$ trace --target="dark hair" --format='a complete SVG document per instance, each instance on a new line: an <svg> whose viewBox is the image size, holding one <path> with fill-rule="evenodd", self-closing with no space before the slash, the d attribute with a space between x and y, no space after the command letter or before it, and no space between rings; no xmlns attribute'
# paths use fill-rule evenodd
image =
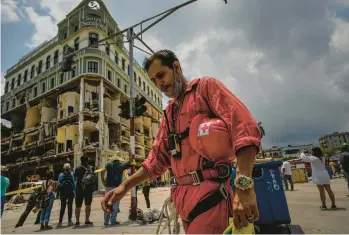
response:
<svg viewBox="0 0 349 235"><path fill-rule="evenodd" d="M180 62L179 61L176 55L171 51L166 49L155 52L153 55L152 55L144 60L143 65L145 71L148 71L151 65L154 61L155 60L159 60L161 61L161 65L169 67L171 69L173 69L173 63L176 61Z"/></svg>
<svg viewBox="0 0 349 235"><path fill-rule="evenodd" d="M49 171L47 171L46 174L46 180L54 179L53 178L53 172Z"/></svg>
<svg viewBox="0 0 349 235"><path fill-rule="evenodd" d="M88 157L86 156L81 156L81 158L80 159L82 164L87 164L88 162Z"/></svg>
<svg viewBox="0 0 349 235"><path fill-rule="evenodd" d="M313 147L312 150L313 155L319 158L323 157L323 154L320 148L318 147Z"/></svg>

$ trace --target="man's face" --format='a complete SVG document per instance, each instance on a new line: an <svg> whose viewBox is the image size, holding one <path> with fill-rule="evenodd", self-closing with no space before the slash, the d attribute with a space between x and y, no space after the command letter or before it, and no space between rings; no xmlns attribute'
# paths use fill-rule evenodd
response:
<svg viewBox="0 0 349 235"><path fill-rule="evenodd" d="M173 70L166 66L161 65L161 61L159 60L154 60L151 64L147 73L150 78L156 86L158 88L168 97L170 98L174 98L175 97L174 92L174 75ZM174 62L177 63L179 62Z"/></svg>

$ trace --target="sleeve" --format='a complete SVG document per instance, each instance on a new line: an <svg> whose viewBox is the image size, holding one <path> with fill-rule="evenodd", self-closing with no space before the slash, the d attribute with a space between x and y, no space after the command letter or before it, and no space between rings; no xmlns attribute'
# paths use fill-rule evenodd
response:
<svg viewBox="0 0 349 235"><path fill-rule="evenodd" d="M224 84L215 79L211 78L204 78L200 83L200 93L202 97L207 97L207 102L210 107L209 107L214 114L225 122L228 127L231 138L232 145L235 153L241 148L253 145L257 147L259 152L260 148L260 140L261 138L259 129L257 124L255 120L244 104L234 95L227 88Z"/></svg>
<svg viewBox="0 0 349 235"><path fill-rule="evenodd" d="M121 164L121 167L122 171L123 171L129 168L131 165L130 161L126 161L128 162Z"/></svg>
<svg viewBox="0 0 349 235"><path fill-rule="evenodd" d="M158 134L153 144L150 152L147 158L142 164L144 168L149 174L151 178L149 179L154 180L166 172L171 163L170 161L170 157L168 151L168 144L167 142L168 138L168 134L166 128L166 123L164 115L162 117L160 126Z"/></svg>
<svg viewBox="0 0 349 235"><path fill-rule="evenodd" d="M313 156L308 156L303 153L303 152L300 154L300 159L301 157L302 161L307 162L312 162L318 159L317 157Z"/></svg>
<svg viewBox="0 0 349 235"><path fill-rule="evenodd" d="M60 173L58 179L58 183L61 184L62 182L63 175L64 174Z"/></svg>

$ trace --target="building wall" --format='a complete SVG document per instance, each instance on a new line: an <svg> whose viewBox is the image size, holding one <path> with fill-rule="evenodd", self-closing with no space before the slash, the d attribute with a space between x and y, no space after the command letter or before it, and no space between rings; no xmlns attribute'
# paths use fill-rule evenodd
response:
<svg viewBox="0 0 349 235"><path fill-rule="evenodd" d="M319 140L320 146L323 148L327 149L336 148L340 148L343 143L349 143L349 132L344 132L340 133L336 132L335 133L321 137Z"/></svg>

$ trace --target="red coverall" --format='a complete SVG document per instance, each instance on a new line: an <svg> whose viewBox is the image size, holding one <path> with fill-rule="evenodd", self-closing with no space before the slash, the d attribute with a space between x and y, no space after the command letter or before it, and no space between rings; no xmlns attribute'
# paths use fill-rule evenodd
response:
<svg viewBox="0 0 349 235"><path fill-rule="evenodd" d="M259 148L260 142L260 133L256 122L242 102L236 97L220 82L210 77L206 77L199 79L195 79L191 81L186 90L183 102L178 111L178 115L173 118L172 109L174 101L172 99L166 108L170 129L172 132L174 124L172 120L175 120L175 132L180 133L184 132L186 128L190 126L190 121L199 113L213 113L227 124L231 138L232 144L234 151L231 156L227 156L226 163L231 163L232 157L235 157L236 150L246 146L254 145ZM172 198L183 223L185 233L190 234L222 234L228 226L229 216L232 216L232 191L229 178L225 183L226 188L230 194L228 200L223 200L216 206L198 216L192 222L188 221L188 216L197 203L219 189L220 184L216 182L207 180L198 185L185 185L177 186L172 188ZM168 130L165 118L163 115L158 134L147 159L146 159L142 166L147 170L152 180L165 173L168 168L171 167L176 178L186 175L195 170L202 170L203 157L196 153L189 143L189 138L183 139L181 143L182 158L178 160L173 158L168 151ZM207 156L203 156L207 159L214 162L214 158Z"/></svg>

